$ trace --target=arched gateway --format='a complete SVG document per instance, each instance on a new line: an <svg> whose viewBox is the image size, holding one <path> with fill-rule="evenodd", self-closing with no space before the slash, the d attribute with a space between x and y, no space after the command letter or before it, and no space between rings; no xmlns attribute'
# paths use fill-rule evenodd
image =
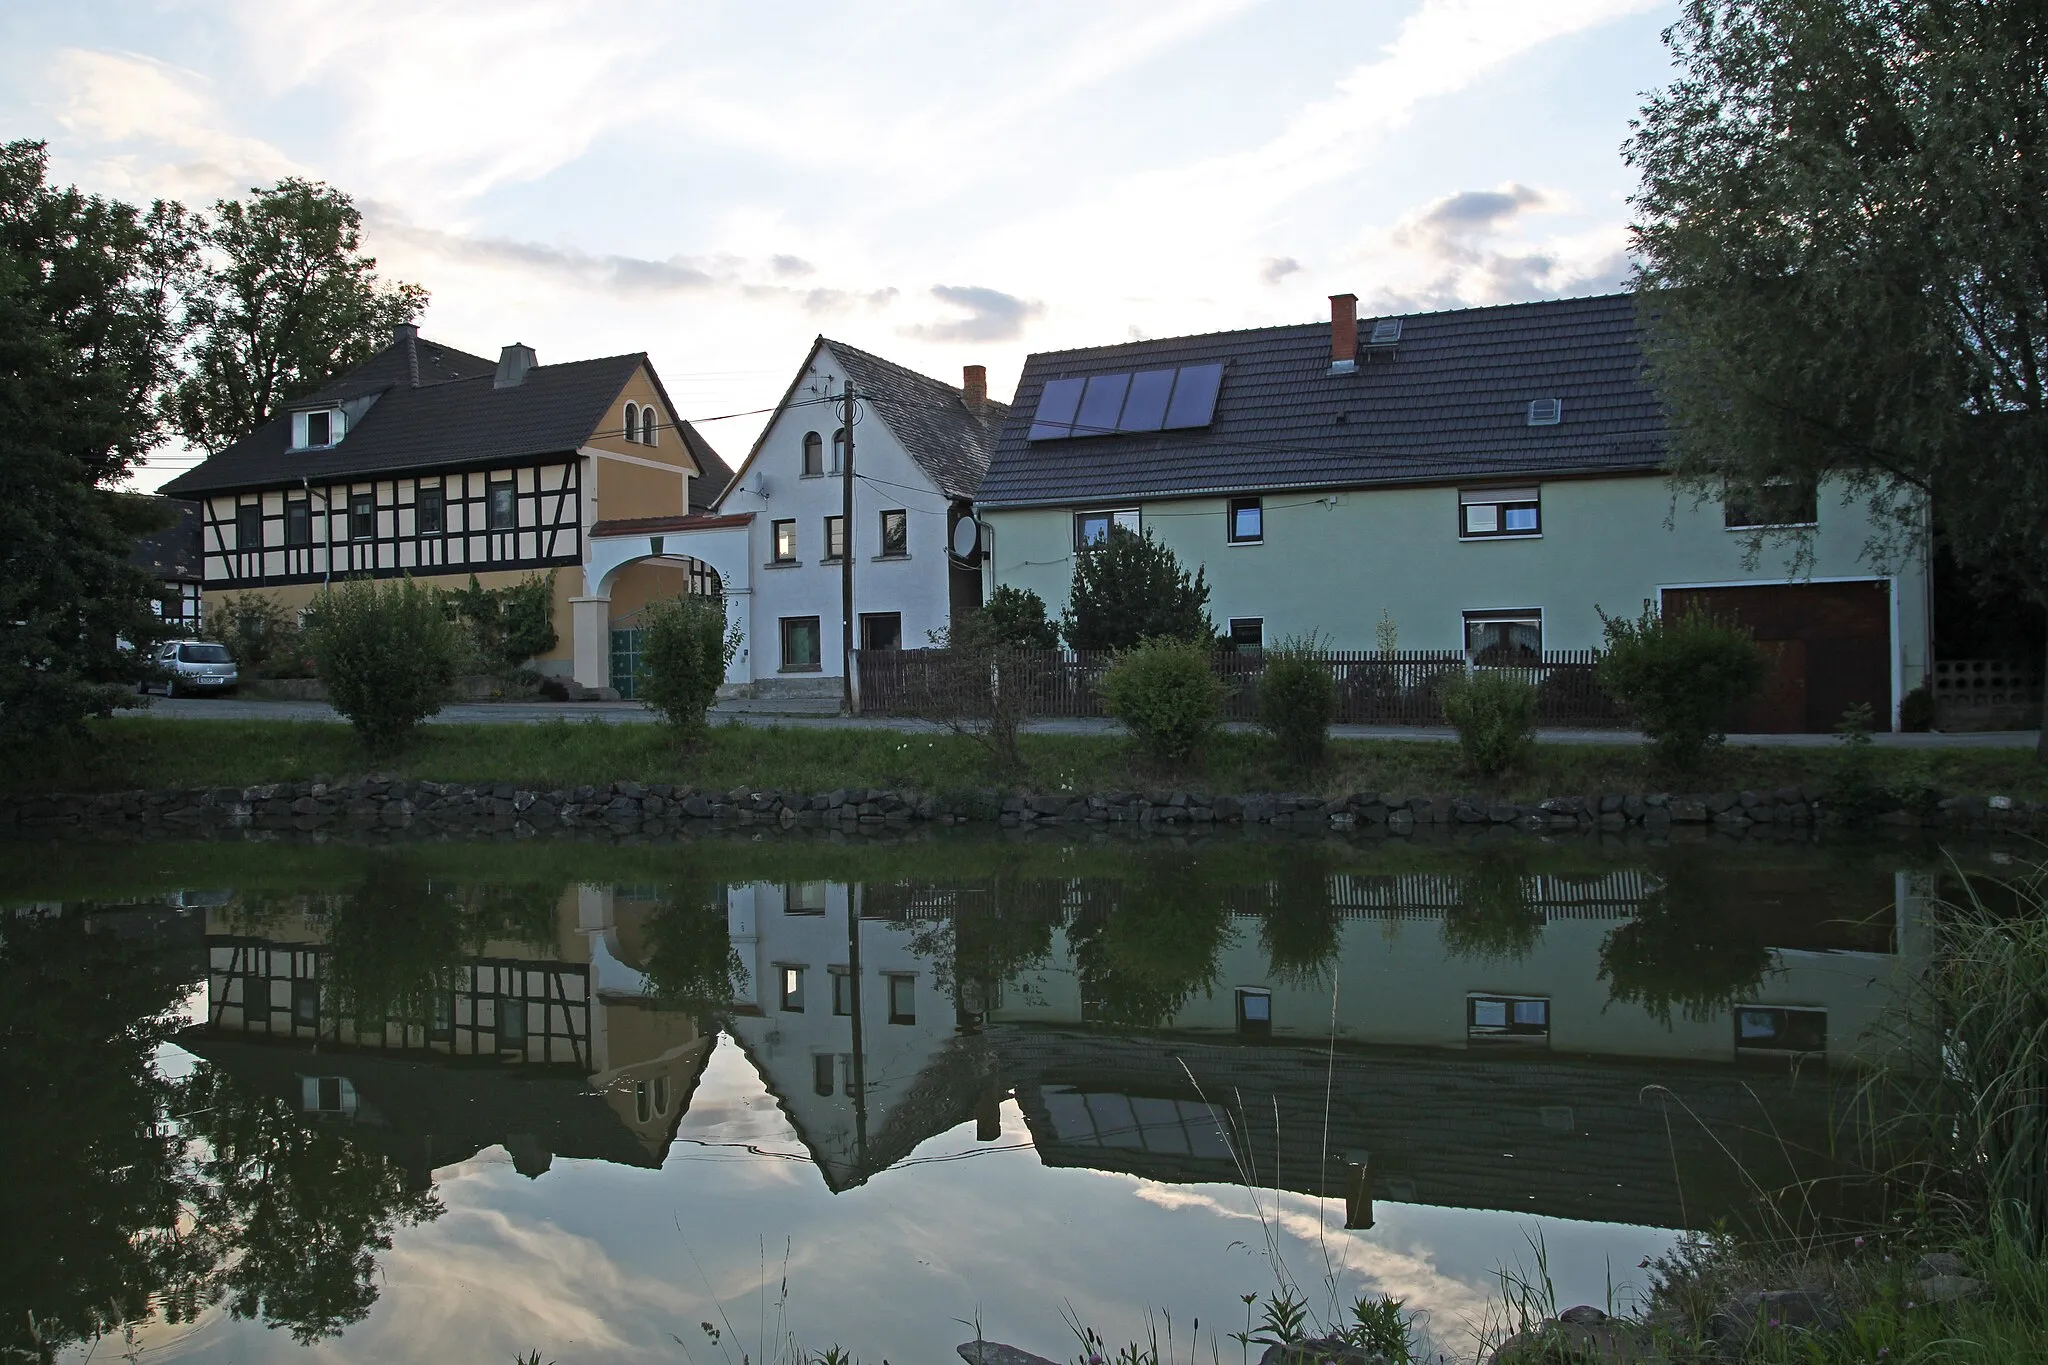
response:
<svg viewBox="0 0 2048 1365"><path fill-rule="evenodd" d="M727 619L751 635L751 563L748 546L752 515L698 515L601 521L592 526L587 538L581 594L572 599L573 677L589 687L611 686L612 631L615 618L637 610L652 594L670 595L694 578L703 583L697 565L712 569L721 581ZM750 681L752 640L746 638L727 671L728 684Z"/></svg>

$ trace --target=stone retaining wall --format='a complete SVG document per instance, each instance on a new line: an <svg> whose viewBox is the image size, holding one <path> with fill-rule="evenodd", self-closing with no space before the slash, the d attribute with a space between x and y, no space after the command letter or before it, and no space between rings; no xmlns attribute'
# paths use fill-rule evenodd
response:
<svg viewBox="0 0 2048 1365"><path fill-rule="evenodd" d="M335 783L318 780L247 787L0 797L0 835L33 836L69 829L156 834L228 831L402 831L530 835L572 829L651 835L700 825L807 826L866 832L920 824L993 823L1005 828L1081 826L1186 833L1246 826L1406 837L1502 830L1540 834L1707 831L1742 837L1801 837L1818 825L1847 823L1816 791L1799 789L1681 794L1567 796L1521 804L1469 796L1405 796L1365 792L1332 799L1288 794L1217 795L1189 790L1122 791L1090 794L983 791L940 796L908 790L848 789L812 794L743 788L721 791L632 782L546 791L512 784L437 783L372 776ZM1876 814L1879 826L1985 831L2037 829L2048 823L2048 804L1995 796L1952 796L1918 809Z"/></svg>

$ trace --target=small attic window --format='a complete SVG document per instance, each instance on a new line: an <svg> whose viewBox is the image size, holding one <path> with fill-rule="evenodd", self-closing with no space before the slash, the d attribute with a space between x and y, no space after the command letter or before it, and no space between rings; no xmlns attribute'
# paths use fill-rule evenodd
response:
<svg viewBox="0 0 2048 1365"><path fill-rule="evenodd" d="M1527 426L1543 426L1560 424L1562 409L1561 398L1543 398L1530 401L1527 408Z"/></svg>
<svg viewBox="0 0 2048 1365"><path fill-rule="evenodd" d="M293 413L293 449L320 449L333 446L342 439L344 425L343 416L339 410L328 409Z"/></svg>
<svg viewBox="0 0 2048 1365"><path fill-rule="evenodd" d="M1374 322L1367 342L1368 346L1394 346L1401 340L1403 329L1403 319L1397 317L1381 319Z"/></svg>

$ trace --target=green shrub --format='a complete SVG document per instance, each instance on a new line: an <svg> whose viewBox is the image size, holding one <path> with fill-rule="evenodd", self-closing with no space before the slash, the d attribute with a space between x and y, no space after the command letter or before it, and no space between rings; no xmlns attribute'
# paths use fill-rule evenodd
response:
<svg viewBox="0 0 2048 1365"><path fill-rule="evenodd" d="M1331 670L1316 657L1319 643L1313 634L1303 639L1287 639L1267 654L1258 689L1259 720L1288 765L1308 770L1321 763L1326 751L1329 726L1336 713L1337 689Z"/></svg>
<svg viewBox="0 0 2048 1365"><path fill-rule="evenodd" d="M337 711L348 719L370 750L386 750L398 746L420 722L438 711L449 693L460 648L457 633L436 593L407 578L394 581L352 580L333 587L308 610L307 628L318 675Z"/></svg>
<svg viewBox="0 0 2048 1365"><path fill-rule="evenodd" d="M1602 687L1631 713L1663 762L1686 771L1697 767L1707 748L1724 740L1728 720L1756 694L1765 673L1762 655L1749 631L1696 608L1675 619L1662 617L1647 600L1638 621L1601 615L1606 640L1596 670Z"/></svg>
<svg viewBox="0 0 2048 1365"><path fill-rule="evenodd" d="M1537 712L1537 690L1514 672L1489 668L1447 677L1443 685L1443 707L1447 718L1458 730L1461 747L1468 761L1483 777L1496 777L1519 764L1532 744Z"/></svg>
<svg viewBox="0 0 2048 1365"><path fill-rule="evenodd" d="M501 675L553 650L560 641L554 623L555 570L529 576L522 581L496 589L484 589L473 573L466 588L445 593L443 600L454 618L463 625L471 657L463 662L466 669Z"/></svg>
<svg viewBox="0 0 2048 1365"><path fill-rule="evenodd" d="M1208 644L1176 639L1151 639L1120 655L1105 673L1100 684L1108 713L1120 721L1152 759L1163 764L1181 764L1198 752L1217 726L1225 690L1213 674Z"/></svg>
<svg viewBox="0 0 2048 1365"><path fill-rule="evenodd" d="M642 614L642 642L636 695L678 731L690 735L702 731L708 710L744 638L738 623L727 624L723 597L687 594L649 604Z"/></svg>
<svg viewBox="0 0 2048 1365"><path fill-rule="evenodd" d="M1899 722L1901 730L1909 732L1926 732L1933 729L1936 717L1934 700L1928 684L1923 683L1905 694L1900 703Z"/></svg>
<svg viewBox="0 0 2048 1365"><path fill-rule="evenodd" d="M1172 550L1151 536L1113 526L1101 542L1077 552L1068 606L1062 619L1068 645L1075 650L1130 650L1149 638L1168 638L1209 641L1216 633L1207 613L1209 591L1203 568L1190 575L1182 568Z"/></svg>
<svg viewBox="0 0 2048 1365"><path fill-rule="evenodd" d="M997 587L976 614L985 627L991 642L998 646L1019 650L1051 650L1058 648L1059 638L1058 627L1050 620L1045 602L1035 591L1006 584Z"/></svg>
<svg viewBox="0 0 2048 1365"><path fill-rule="evenodd" d="M206 613L202 635L227 647L242 672L250 676L268 678L311 676L306 638L292 614L270 595L256 591L226 595Z"/></svg>

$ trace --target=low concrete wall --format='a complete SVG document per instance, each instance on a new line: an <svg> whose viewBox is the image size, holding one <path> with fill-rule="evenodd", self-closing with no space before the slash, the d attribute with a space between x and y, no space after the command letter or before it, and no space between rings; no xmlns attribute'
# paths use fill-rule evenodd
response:
<svg viewBox="0 0 2048 1365"><path fill-rule="evenodd" d="M388 831L529 836L569 829L637 836L675 833L697 825L802 826L865 832L923 824L991 823L1006 828L1082 826L1180 834L1257 827L1372 837L1425 838L1492 832L1550 835L1634 832L1651 838L1713 833L1740 838L1810 839L1816 826L1843 823L1817 792L1790 787L1769 792L1569 796L1525 804L1451 795L1406 797L1365 791L1330 800L1287 794L1220 795L1182 790L1082 794L987 791L941 797L909 790L851 789L806 793L741 788L725 791L632 782L551 791L508 784L413 782L374 775L349 781L81 795L14 795L0 798L0 836L41 836L68 831L206 835L242 831ZM1950 796L1919 810L1895 810L1875 816L1878 826L1983 831L2036 830L2048 823L2048 804L1995 796Z"/></svg>

